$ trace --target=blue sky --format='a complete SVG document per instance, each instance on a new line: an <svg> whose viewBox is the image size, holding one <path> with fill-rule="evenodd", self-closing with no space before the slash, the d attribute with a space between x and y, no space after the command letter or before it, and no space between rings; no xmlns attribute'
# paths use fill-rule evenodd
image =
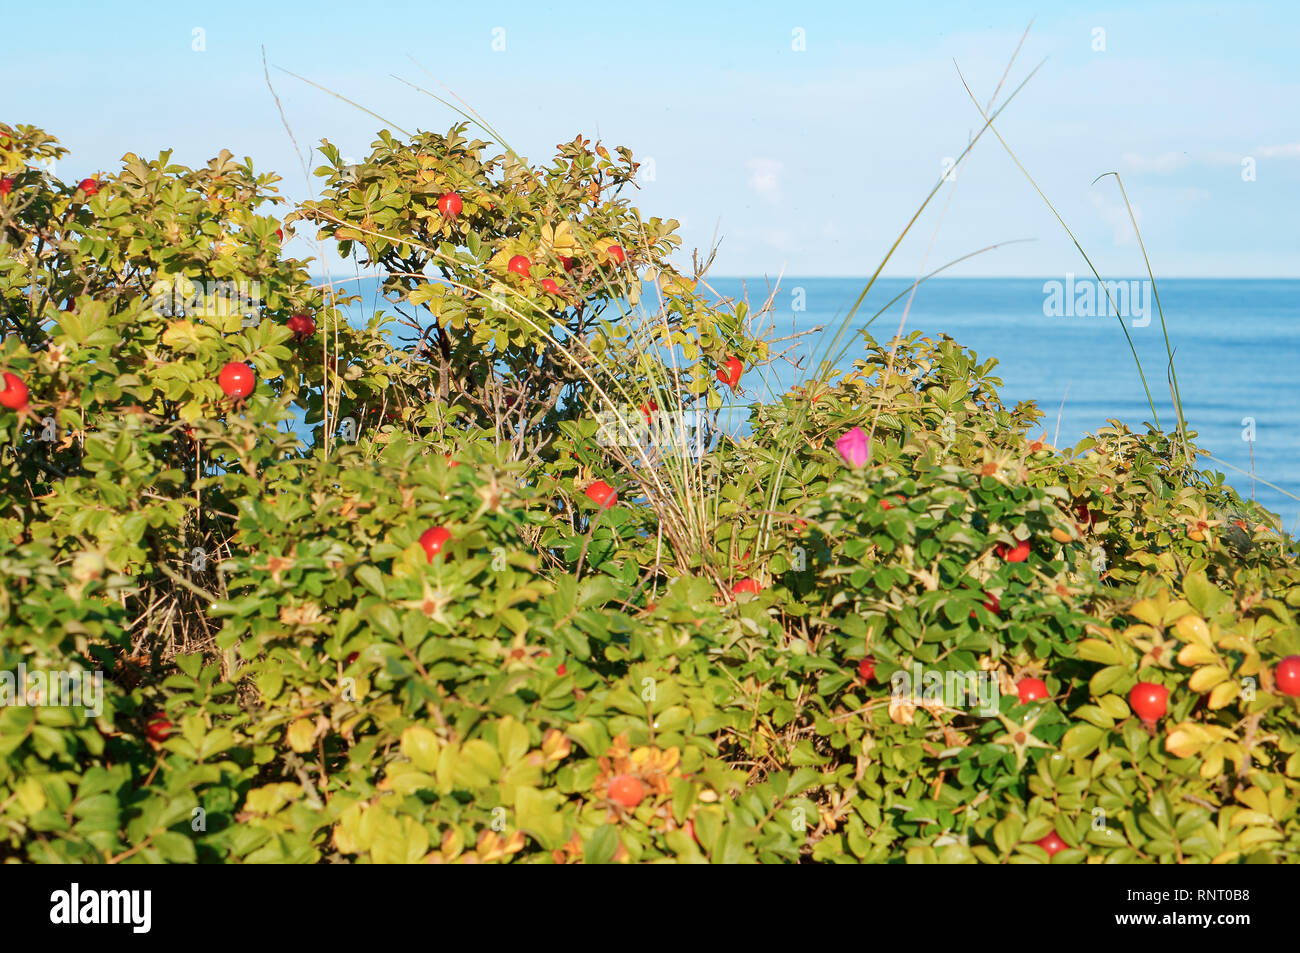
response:
<svg viewBox="0 0 1300 953"><path fill-rule="evenodd" d="M262 77L262 45L294 135L305 148L328 136L347 155L362 156L380 124L375 119L273 68L298 72L407 128L445 130L457 117L393 76L435 89L442 82L491 121L520 153L540 161L578 132L630 147L655 167L636 202L647 212L681 219L686 249L722 239L715 275L859 275L871 272L919 203L982 122L956 75L955 58L982 103L988 100L1028 21L1036 18L1006 90L1046 57L1045 65L1000 120L999 129L1106 276L1142 273L1142 260L1113 178L1091 184L1102 172L1119 171L1135 204L1156 276L1300 276L1300 69L1294 50L1300 33L1300 3L961 4L951 3L552 4L312 3L136 4L56 3L9 5L0 84L8 96L0 120L41 124L73 151L58 170L67 179L115 167L123 154L174 148L177 160L197 165L225 147L283 175L286 195L303 199L310 186ZM996 139L987 134L902 247L888 273L907 277L997 241L1032 238L961 265L952 274L1057 276L1085 270L1068 238ZM1254 160L1254 181L1242 180L1245 159ZM300 239L301 257L316 250Z"/></svg>

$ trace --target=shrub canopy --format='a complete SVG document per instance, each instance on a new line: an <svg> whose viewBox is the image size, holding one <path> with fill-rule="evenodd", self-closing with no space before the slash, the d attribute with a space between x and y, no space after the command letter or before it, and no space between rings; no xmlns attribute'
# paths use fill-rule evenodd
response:
<svg viewBox="0 0 1300 953"><path fill-rule="evenodd" d="M0 125L0 367L12 397L0 413L0 673L0 807L3 857L52 862L870 861L953 862L1295 861L1300 847L1300 679L1283 660L1300 652L1300 577L1292 540L1168 434L1111 424L1065 450L1036 437L1041 412L1000 402L995 367L947 338L863 339L859 358L749 412L747 437L722 436L694 456L683 419L716 414L748 380L772 358L749 306L710 295L702 274L674 269L675 222L643 218L624 196L638 168L629 152L573 139L544 167L466 137L465 126L403 140L383 132L364 161L348 167L325 142L321 197L276 218L277 180L224 152L201 170L126 155L119 172L71 186L46 170L65 151L39 128ZM381 271L387 304L356 327L345 319L357 296L316 285L281 245L295 225ZM58 705L60 679L104 673L102 704ZM256 373L252 393L232 399L219 381L231 362ZM1138 683L1168 690L1163 713L1131 700Z"/></svg>

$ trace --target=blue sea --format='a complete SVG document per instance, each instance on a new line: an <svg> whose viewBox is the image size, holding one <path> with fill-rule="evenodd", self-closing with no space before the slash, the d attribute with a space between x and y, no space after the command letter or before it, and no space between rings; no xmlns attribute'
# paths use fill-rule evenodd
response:
<svg viewBox="0 0 1300 953"><path fill-rule="evenodd" d="M1300 279L1165 279L1155 285L1171 344L1184 413L1198 445L1219 460L1200 459L1203 468L1221 471L1239 492L1280 515L1289 532L1300 523ZM1004 402L1032 400L1041 408L1048 441L1066 447L1115 418L1139 433L1152 415L1129 345L1104 293L1077 278L937 278L918 286L904 329L948 334L983 358L996 357ZM866 284L866 278L804 278L783 276L770 313L756 321L754 329L778 339L821 327L822 331L772 346L773 353L794 346L787 359L804 361L801 369L781 361L743 379L746 400L768 399L808 376ZM1123 287L1109 287L1142 364L1162 427L1173 431L1177 420L1168 382L1165 337L1148 281L1126 278ZM748 300L753 309L765 302L770 287L766 279L710 278L709 285L721 296ZM854 316L851 327L860 328L912 281L880 278ZM870 331L879 342L897 333L907 295L873 321ZM368 307L379 305L372 280L359 288ZM852 339L841 364L846 367L863 351Z"/></svg>

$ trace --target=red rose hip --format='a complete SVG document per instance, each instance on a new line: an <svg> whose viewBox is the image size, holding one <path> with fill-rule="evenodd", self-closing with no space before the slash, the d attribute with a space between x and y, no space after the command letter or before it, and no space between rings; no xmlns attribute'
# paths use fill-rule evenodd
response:
<svg viewBox="0 0 1300 953"><path fill-rule="evenodd" d="M644 797L644 788L640 780L630 775L625 774L614 777L609 784L609 796L612 800L626 808L632 808L638 805Z"/></svg>
<svg viewBox="0 0 1300 953"><path fill-rule="evenodd" d="M1048 698L1049 694L1046 684L1043 680L1035 678L1024 678L1019 681L1016 686L1020 704L1027 704L1031 702Z"/></svg>
<svg viewBox="0 0 1300 953"><path fill-rule="evenodd" d="M172 731L172 724L162 713L156 713L149 718L146 724L146 734L153 741L160 742L166 739Z"/></svg>
<svg viewBox="0 0 1300 953"><path fill-rule="evenodd" d="M1031 550L1030 544L1028 540L1018 542L1014 547L1009 547L1003 544L998 544L995 550L998 556L1008 562L1023 562L1027 560Z"/></svg>
<svg viewBox="0 0 1300 953"><path fill-rule="evenodd" d="M19 376L10 372L3 372L3 390L0 390L0 405L13 410L21 410L28 405L29 389Z"/></svg>
<svg viewBox="0 0 1300 953"><path fill-rule="evenodd" d="M218 382L225 395L234 400L240 400L246 398L253 392L256 381L255 371L247 363L237 362L229 362L222 369L218 376Z"/></svg>
<svg viewBox="0 0 1300 953"><path fill-rule="evenodd" d="M983 607L995 616L1000 614L1000 602L999 597L995 594L986 594L986 598L982 602ZM976 618L976 613L973 609L970 614L971 618Z"/></svg>
<svg viewBox="0 0 1300 953"><path fill-rule="evenodd" d="M419 538L419 542L425 551L428 562L432 562L434 557L442 552L445 544L452 539L452 535L445 527L437 526L425 530Z"/></svg>
<svg viewBox="0 0 1300 953"><path fill-rule="evenodd" d="M1168 688L1160 684L1147 682L1139 682L1131 691L1129 697L1129 704L1132 709L1144 723L1152 724L1166 714L1169 692Z"/></svg>
<svg viewBox="0 0 1300 953"><path fill-rule="evenodd" d="M1066 849L1067 846L1056 832L1052 831L1051 833L1036 842L1036 844L1048 853L1049 857L1053 857L1062 850Z"/></svg>
<svg viewBox="0 0 1300 953"><path fill-rule="evenodd" d="M732 357L725 361L723 367L716 372L716 376L719 381L727 384L733 389L737 386L743 371L743 363L738 358Z"/></svg>
<svg viewBox="0 0 1300 953"><path fill-rule="evenodd" d="M461 212L463 205L462 198L455 192L449 192L441 196L438 201L437 205L439 212L443 217L455 219Z"/></svg>
<svg viewBox="0 0 1300 953"><path fill-rule="evenodd" d="M617 492L603 480L598 480L589 485L584 491L586 496L602 509L609 509L618 503Z"/></svg>
<svg viewBox="0 0 1300 953"><path fill-rule="evenodd" d="M316 331L316 323L309 315L300 313L292 315L286 322L286 326L299 338L303 338L311 336Z"/></svg>
<svg viewBox="0 0 1300 953"><path fill-rule="evenodd" d="M1279 662L1274 671L1274 681L1278 691L1290 697L1300 697L1300 655L1291 655Z"/></svg>

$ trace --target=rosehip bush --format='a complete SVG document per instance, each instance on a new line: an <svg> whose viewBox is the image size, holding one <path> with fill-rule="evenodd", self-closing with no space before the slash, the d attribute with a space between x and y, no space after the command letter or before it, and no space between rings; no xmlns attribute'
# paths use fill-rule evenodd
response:
<svg viewBox="0 0 1300 953"><path fill-rule="evenodd" d="M945 339L864 340L860 359L750 411L746 437L708 439L684 467L680 440L632 449L607 440L599 416L613 411L656 434L655 414L696 409L712 415L761 375L768 353L745 302L718 302L670 264L674 223L643 219L621 193L636 181L633 157L577 138L541 169L454 130L400 140L383 132L365 162L349 166L325 143L322 196L276 219L276 180L223 153L201 170L127 156L120 171L78 170L95 188L59 182L45 166L65 152L39 128L0 126L0 366L10 398L0 410L0 857L43 862L1261 862L1298 860L1300 568L1278 521L1196 466L1195 434L1137 433L1115 421L1070 449L1047 445L1035 405L1004 406L990 362ZM383 272L386 303L357 320L360 298L311 284L307 262L285 255L296 223ZM98 705L57 705L55 678L15 695L19 671L104 676Z"/></svg>

